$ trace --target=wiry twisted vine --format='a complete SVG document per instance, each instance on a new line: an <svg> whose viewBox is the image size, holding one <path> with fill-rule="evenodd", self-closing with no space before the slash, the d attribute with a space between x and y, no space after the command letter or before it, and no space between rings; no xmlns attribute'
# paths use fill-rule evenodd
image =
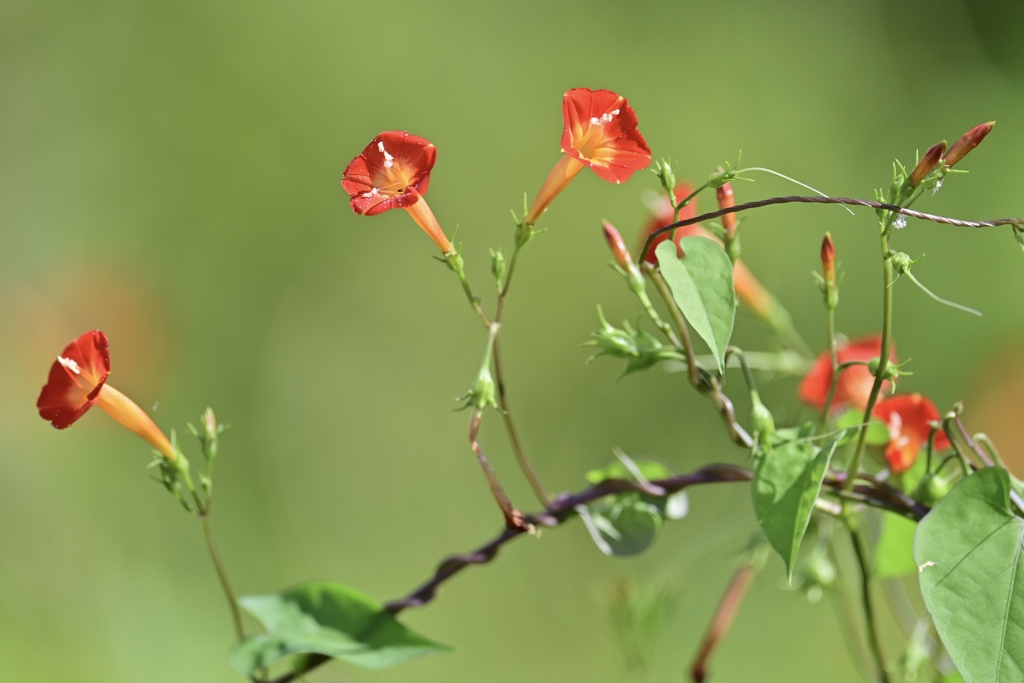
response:
<svg viewBox="0 0 1024 683"><path fill-rule="evenodd" d="M743 467L726 464L711 464L689 473L643 483L617 479L609 479L575 494L563 494L557 497L542 512L524 516L526 523L535 527L554 528L575 517L577 507L617 493L638 492L660 498L664 498L691 486L716 483L749 482L753 476L752 471ZM497 536L467 553L447 557L439 563L432 577L404 597L385 603L385 609L394 616L406 609L425 606L435 598L440 586L470 566L490 563L507 543L528 533L523 527L504 528ZM841 474L824 480L824 487L845 498L890 511L918 521L928 512L927 508L892 486L866 475L857 476L866 484L858 484L848 491L843 489L845 475ZM332 659L325 655L312 655L306 659L300 670L287 673L275 679L272 683L289 683Z"/></svg>
<svg viewBox="0 0 1024 683"><path fill-rule="evenodd" d="M660 234L729 214L767 206L792 203L825 204L835 204L853 206L858 206L889 211L914 218L957 227L982 228L1009 225L1020 231L1024 225L1024 218L1009 217L985 221L976 221L956 219L922 212L905 208L892 204L870 200L843 197L811 196L785 196L753 201L702 214L698 216L678 221L650 233L640 253L647 254L653 240Z"/></svg>

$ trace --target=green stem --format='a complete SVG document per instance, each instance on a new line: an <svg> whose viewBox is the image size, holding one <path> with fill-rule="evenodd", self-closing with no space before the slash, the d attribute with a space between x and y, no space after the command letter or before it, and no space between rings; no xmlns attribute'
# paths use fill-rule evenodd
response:
<svg viewBox="0 0 1024 683"><path fill-rule="evenodd" d="M550 501L540 480L526 454L514 423L508 401L499 339L496 335L492 341L494 370L494 374L498 392L498 403L503 419L515 459L528 481L539 502L545 507L549 506ZM494 323L500 325L503 318L505 301L508 294L522 247L529 239L522 240L517 238L504 280L497 298Z"/></svg>
<svg viewBox="0 0 1024 683"><path fill-rule="evenodd" d="M245 635L240 612L237 601L213 538L209 518L201 515L200 520L202 526L207 548L223 591L228 602L232 617L235 633L238 640L244 639Z"/></svg>
<svg viewBox="0 0 1024 683"><path fill-rule="evenodd" d="M463 260L457 252L447 255L445 260L449 267L457 276L468 301L471 307L477 314L485 326L490 327L490 322L480 303L480 298L474 293L465 273Z"/></svg>
<svg viewBox="0 0 1024 683"><path fill-rule="evenodd" d="M868 429L881 389L889 363L892 335L893 307L893 264L887 256L889 251L888 234L884 229L879 239L883 258L883 315L880 357L873 385L865 411L855 451L848 468L848 475L844 484L845 489L851 487L854 479L859 470L862 457L866 444Z"/></svg>
<svg viewBox="0 0 1024 683"><path fill-rule="evenodd" d="M871 596L870 565L861 533L852 519L847 522L851 537L853 548L859 565L861 582L861 595L869 646L878 674L879 683L889 683L890 680L885 666L884 657L881 648Z"/></svg>
<svg viewBox="0 0 1024 683"><path fill-rule="evenodd" d="M646 296L641 299L642 304L646 298L645 309L673 345L678 349L682 350L686 359L689 382L693 387L703 392L707 384L702 375L696 361L686 322L659 270L649 264L645 263L643 267L644 273L653 281L658 292L665 302L678 334L678 338L668 326L663 323Z"/></svg>
<svg viewBox="0 0 1024 683"><path fill-rule="evenodd" d="M827 339L832 369L832 379L825 404L823 408L819 426L819 433L824 432L827 427L828 418L832 407L840 378L840 374L835 327L835 311L834 307L826 305L827 311ZM826 281L826 287L830 285Z"/></svg>

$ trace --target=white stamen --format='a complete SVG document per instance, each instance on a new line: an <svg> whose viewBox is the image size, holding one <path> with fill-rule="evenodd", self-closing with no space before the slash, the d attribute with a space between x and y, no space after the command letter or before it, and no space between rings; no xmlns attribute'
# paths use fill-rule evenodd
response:
<svg viewBox="0 0 1024 683"><path fill-rule="evenodd" d="M76 361L70 358L65 358L61 356L58 356L57 359L60 364L66 369L72 372L77 375L81 374L80 368Z"/></svg>
<svg viewBox="0 0 1024 683"><path fill-rule="evenodd" d="M593 125L599 125L609 123L613 120L614 117L620 114L620 109L615 109L610 112L604 113L600 118L596 117L592 117L589 122Z"/></svg>
<svg viewBox="0 0 1024 683"><path fill-rule="evenodd" d="M379 192L377 188L375 187L370 190L372 191L362 193L362 197L368 199L378 196Z"/></svg>
<svg viewBox="0 0 1024 683"><path fill-rule="evenodd" d="M940 178L936 183L933 189L932 190L932 195L936 194L942 186L943 182Z"/></svg>
<svg viewBox="0 0 1024 683"><path fill-rule="evenodd" d="M385 159L384 166L386 168L390 168L394 166L393 158L395 158L384 150L384 155Z"/></svg>
<svg viewBox="0 0 1024 683"><path fill-rule="evenodd" d="M385 149L383 141L379 141L378 144L378 149L381 153L385 153Z"/></svg>
<svg viewBox="0 0 1024 683"><path fill-rule="evenodd" d="M905 216L901 215L894 220L893 225L896 229L902 229L906 227L907 223Z"/></svg>

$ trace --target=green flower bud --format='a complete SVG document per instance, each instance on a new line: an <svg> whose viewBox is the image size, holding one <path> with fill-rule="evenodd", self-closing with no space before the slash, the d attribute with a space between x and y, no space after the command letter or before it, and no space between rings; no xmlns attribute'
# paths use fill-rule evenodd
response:
<svg viewBox="0 0 1024 683"><path fill-rule="evenodd" d="M491 271L499 287L502 286L507 269L507 265L506 258L502 250L500 249L490 249L491 263Z"/></svg>

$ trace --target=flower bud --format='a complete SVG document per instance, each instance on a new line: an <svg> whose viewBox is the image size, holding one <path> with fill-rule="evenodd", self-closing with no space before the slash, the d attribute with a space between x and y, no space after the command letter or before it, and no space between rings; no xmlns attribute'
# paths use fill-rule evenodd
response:
<svg viewBox="0 0 1024 683"><path fill-rule="evenodd" d="M732 208L735 204L734 195L730 181L726 182L717 188L716 192L719 209L723 209ZM731 241L735 237L737 222L737 218L735 213L730 213L721 216L722 225L726 232L727 240Z"/></svg>
<svg viewBox="0 0 1024 683"><path fill-rule="evenodd" d="M759 444L763 453L767 454L772 451L772 445L776 431L774 419L772 414L769 410L760 400L756 392L752 392L751 422Z"/></svg>
<svg viewBox="0 0 1024 683"><path fill-rule="evenodd" d="M989 134L994 126L995 122L991 121L976 126L967 132L955 143L950 148L944 158L944 163L947 168L951 168L972 150L979 145L984 138Z"/></svg>
<svg viewBox="0 0 1024 683"><path fill-rule="evenodd" d="M617 265L624 271L628 271L632 262L627 248L621 235L613 225L607 221L603 221L602 225L604 236L608 244Z"/></svg>
<svg viewBox="0 0 1024 683"><path fill-rule="evenodd" d="M927 472L923 477L911 495L916 500L927 506L932 507L940 500L948 494L952 487L952 485L948 478L938 473Z"/></svg>
<svg viewBox="0 0 1024 683"><path fill-rule="evenodd" d="M836 275L835 250L830 233L826 233L822 243L820 255L822 266L822 277L820 283L827 309L832 312L837 307L839 298Z"/></svg>
<svg viewBox="0 0 1024 683"><path fill-rule="evenodd" d="M826 233L822 243L820 255L822 264L822 271L823 277L826 283L834 287L836 283L835 254L834 244L832 239L830 233Z"/></svg>
<svg viewBox="0 0 1024 683"><path fill-rule="evenodd" d="M504 281L505 274L507 269L507 264L505 256L501 249L493 250L490 251L491 261L491 272L500 287Z"/></svg>
<svg viewBox="0 0 1024 683"><path fill-rule="evenodd" d="M473 407L477 410L482 410L489 406L497 408L497 403L496 398L497 392L496 385L489 368L485 366L481 368L473 382L467 394L459 399L465 401L464 405L458 409L462 410L469 407Z"/></svg>
<svg viewBox="0 0 1024 683"><path fill-rule="evenodd" d="M628 280L631 288L635 291L641 291L644 287L644 279L628 250L620 233L610 222L604 221L602 225L604 236L619 269L624 273Z"/></svg>
<svg viewBox="0 0 1024 683"><path fill-rule="evenodd" d="M946 148L946 141L943 140L929 148L921 158L912 171L908 179L908 184L911 188L915 188L931 173L941 160Z"/></svg>
<svg viewBox="0 0 1024 683"><path fill-rule="evenodd" d="M676 180L674 172L668 159L663 159L658 162L655 162L654 171L658 177L663 188L670 197L674 196L674 192L676 184Z"/></svg>

